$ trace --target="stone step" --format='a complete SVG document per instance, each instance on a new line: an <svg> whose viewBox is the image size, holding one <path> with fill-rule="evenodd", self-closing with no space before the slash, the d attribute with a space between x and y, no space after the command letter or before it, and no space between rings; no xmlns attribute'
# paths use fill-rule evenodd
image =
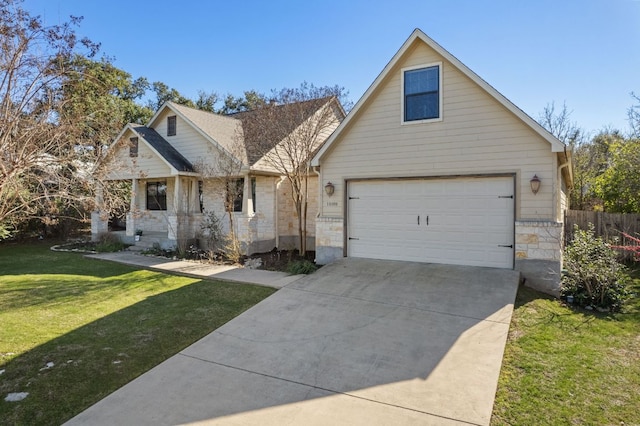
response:
<svg viewBox="0 0 640 426"><path fill-rule="evenodd" d="M137 250L148 250L153 248L166 246L169 241L167 237L166 233L146 233L139 237L139 241L134 241L134 246L131 247L137 247Z"/></svg>
<svg viewBox="0 0 640 426"><path fill-rule="evenodd" d="M135 245L141 247L148 248L152 248L157 244L158 246L161 242L161 240L156 238L141 238L140 240L135 242Z"/></svg>

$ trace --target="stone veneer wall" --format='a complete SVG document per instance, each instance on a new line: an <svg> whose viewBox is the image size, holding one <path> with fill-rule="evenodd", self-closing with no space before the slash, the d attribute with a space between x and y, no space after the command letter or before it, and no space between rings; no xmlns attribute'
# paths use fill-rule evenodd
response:
<svg viewBox="0 0 640 426"><path fill-rule="evenodd" d="M515 221L516 250L515 255L515 269L521 271L526 285L550 294L558 296L561 275L562 261L562 254L564 227L563 223L548 221Z"/></svg>
<svg viewBox="0 0 640 426"><path fill-rule="evenodd" d="M344 235L343 237L344 222L343 218L329 217L318 217L316 220L316 263L323 265L343 257Z"/></svg>
<svg viewBox="0 0 640 426"><path fill-rule="evenodd" d="M278 194L278 215L279 249L291 249L298 248L299 244L298 227L298 218L291 195L291 183L285 178L280 184ZM306 230L307 234L307 250L316 250L317 240L315 236L316 232L316 224L318 209L318 201L316 196L310 196L308 201L307 212ZM309 194L317 194L318 190L318 178L315 176L310 176L308 181L309 189Z"/></svg>

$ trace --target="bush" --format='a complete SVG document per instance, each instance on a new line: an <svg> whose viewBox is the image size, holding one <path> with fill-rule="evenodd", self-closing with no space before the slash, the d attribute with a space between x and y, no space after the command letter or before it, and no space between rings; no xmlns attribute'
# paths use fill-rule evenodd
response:
<svg viewBox="0 0 640 426"><path fill-rule="evenodd" d="M629 294L626 284L626 276L624 272L625 267L616 260L617 253L600 237L595 237L593 224L589 224L589 230L582 230L575 226L573 242L565 249L565 272L561 281L561 294L565 296L572 295L575 303L581 306L591 306L609 310L613 312L619 311Z"/></svg>
<svg viewBox="0 0 640 426"><path fill-rule="evenodd" d="M303 274L310 274L316 271L318 268L314 263L308 260L300 260L291 262L287 266L287 272L292 275Z"/></svg>
<svg viewBox="0 0 640 426"><path fill-rule="evenodd" d="M123 250L126 246L120 239L117 235L110 233L103 233L99 235L98 245L97 243L96 248L96 252L115 252Z"/></svg>
<svg viewBox="0 0 640 426"><path fill-rule="evenodd" d="M222 221L213 211L206 211L204 214L203 220L201 224L202 237L206 244L206 249L211 250L216 250L223 240L224 237Z"/></svg>

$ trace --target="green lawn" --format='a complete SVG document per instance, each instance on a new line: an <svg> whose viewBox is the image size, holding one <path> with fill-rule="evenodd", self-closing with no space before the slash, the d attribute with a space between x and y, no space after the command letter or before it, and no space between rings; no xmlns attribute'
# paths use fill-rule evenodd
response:
<svg viewBox="0 0 640 426"><path fill-rule="evenodd" d="M491 424L499 425L640 425L640 267L632 271L634 297L624 313L613 315L601 314L565 306L560 302L525 287L520 287L511 324Z"/></svg>
<svg viewBox="0 0 640 426"><path fill-rule="evenodd" d="M0 376L0 424L60 424L136 377L228 321L275 291L265 287L199 280L146 271L108 262L86 259L79 254L51 252L48 245L6 245L0 245L0 371L5 370ZM18 402L6 402L4 397L13 392L28 392L26 399Z"/></svg>

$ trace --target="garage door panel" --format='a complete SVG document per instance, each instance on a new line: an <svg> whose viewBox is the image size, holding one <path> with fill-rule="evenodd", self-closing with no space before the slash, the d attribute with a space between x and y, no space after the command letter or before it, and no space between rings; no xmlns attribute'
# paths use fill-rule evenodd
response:
<svg viewBox="0 0 640 426"><path fill-rule="evenodd" d="M490 266L511 268L513 264L513 248L499 246L513 246L514 226L513 179L509 177L495 178L474 178L431 180L401 180L349 182L348 228L348 256L483 266Z"/></svg>

